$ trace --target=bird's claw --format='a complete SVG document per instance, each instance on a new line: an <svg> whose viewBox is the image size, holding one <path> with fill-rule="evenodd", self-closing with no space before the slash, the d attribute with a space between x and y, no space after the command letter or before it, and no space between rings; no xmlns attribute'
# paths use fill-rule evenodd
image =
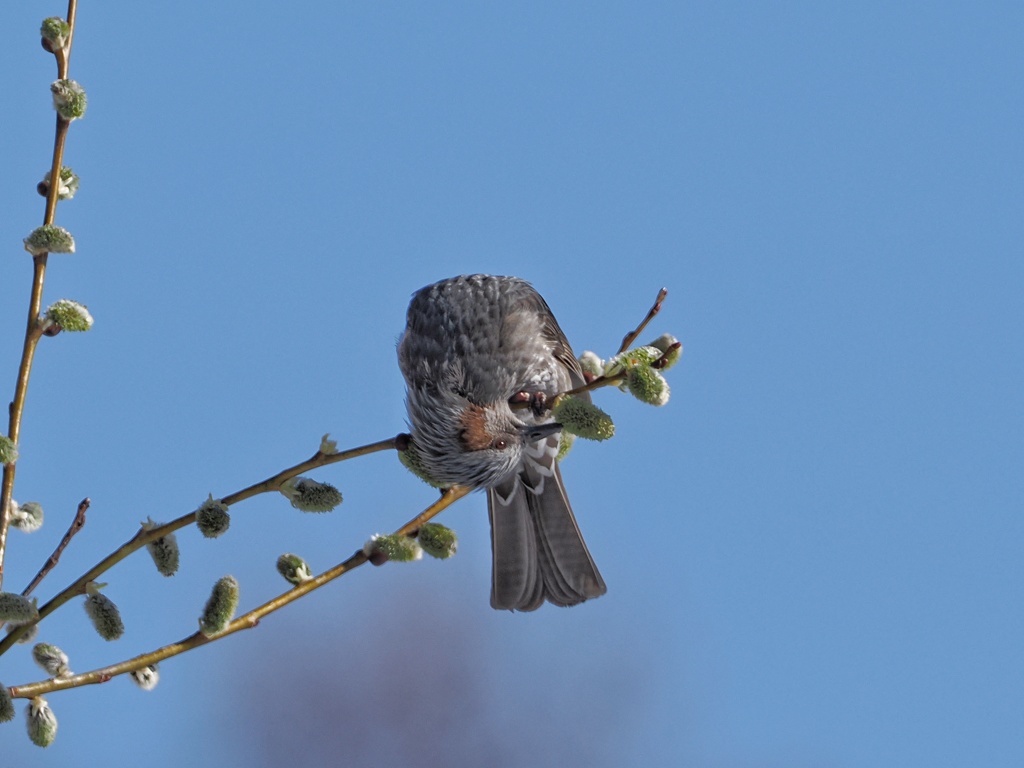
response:
<svg viewBox="0 0 1024 768"><path fill-rule="evenodd" d="M539 417L548 409L546 392L538 391L533 392L521 391L509 397L509 405L523 404L527 404L535 416Z"/></svg>

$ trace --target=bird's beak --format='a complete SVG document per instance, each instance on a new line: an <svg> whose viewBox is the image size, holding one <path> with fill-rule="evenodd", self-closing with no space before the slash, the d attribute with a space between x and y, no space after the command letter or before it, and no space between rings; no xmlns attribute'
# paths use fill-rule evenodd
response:
<svg viewBox="0 0 1024 768"><path fill-rule="evenodd" d="M526 442L531 443L545 439L561 431L562 427L562 423L553 422L537 425L528 425L523 427L523 435Z"/></svg>

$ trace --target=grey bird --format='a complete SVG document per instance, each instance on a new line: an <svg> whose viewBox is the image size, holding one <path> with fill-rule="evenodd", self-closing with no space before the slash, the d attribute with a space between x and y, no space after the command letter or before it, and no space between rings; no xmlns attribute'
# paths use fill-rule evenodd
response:
<svg viewBox="0 0 1024 768"><path fill-rule="evenodd" d="M415 292L408 309L406 330L398 345L399 364L407 384L407 406L413 442L426 473L443 485L455 484L486 489L492 537L493 559L491 605L497 609L533 611L546 600L558 606L571 606L606 593L606 586L585 544L566 495L557 461L560 427L545 406L555 395L585 383L580 365L546 302L526 281L513 277L470 275L441 281ZM512 408L519 402L529 407Z"/></svg>

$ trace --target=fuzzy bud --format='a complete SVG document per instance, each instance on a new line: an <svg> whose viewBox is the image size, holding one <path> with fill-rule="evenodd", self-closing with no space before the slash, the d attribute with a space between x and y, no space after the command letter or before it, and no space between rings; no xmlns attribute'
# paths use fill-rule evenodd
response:
<svg viewBox="0 0 1024 768"><path fill-rule="evenodd" d="M34 622L40 617L34 600L29 599L17 593L5 592L0 592L0 623L7 623L13 626L18 626Z"/></svg>
<svg viewBox="0 0 1024 768"><path fill-rule="evenodd" d="M364 544L363 551L373 565L380 565L390 560L398 562L407 562L421 559L423 551L418 542L414 539L408 536L393 534L376 534Z"/></svg>
<svg viewBox="0 0 1024 768"><path fill-rule="evenodd" d="M0 464L12 464L17 461L19 454L17 444L7 436L0 434Z"/></svg>
<svg viewBox="0 0 1024 768"><path fill-rule="evenodd" d="M561 462L571 450L571 449L574 444L576 435L564 429L559 433L560 439L558 451L556 455L556 461Z"/></svg>
<svg viewBox="0 0 1024 768"><path fill-rule="evenodd" d="M16 642L20 644L27 644L33 642L37 639L39 632L39 623L34 623L21 630L17 639Z"/></svg>
<svg viewBox="0 0 1024 768"><path fill-rule="evenodd" d="M80 184L80 178L70 167L62 166L60 172L60 183L58 189L57 196L59 200L68 200L73 199L79 188ZM44 197L48 196L51 179L51 171L47 171L44 176L43 180L37 184L37 192Z"/></svg>
<svg viewBox="0 0 1024 768"><path fill-rule="evenodd" d="M586 439L595 440L604 440L613 436L615 428L611 417L601 409L582 398L568 396L560 398L553 410L553 417L563 425L563 431L567 431Z"/></svg>
<svg viewBox="0 0 1024 768"><path fill-rule="evenodd" d="M69 122L83 117L86 111L87 101L85 90L76 81L68 79L55 80L51 85L54 107L62 119Z"/></svg>
<svg viewBox="0 0 1024 768"><path fill-rule="evenodd" d="M613 375L637 366L648 366L661 356L661 351L652 346L642 346L621 353L611 358L606 362L604 371L605 375Z"/></svg>
<svg viewBox="0 0 1024 768"><path fill-rule="evenodd" d="M640 365L628 369L626 381L630 393L643 402L657 406L662 406L668 402L670 393L668 383L662 375L648 365Z"/></svg>
<svg viewBox="0 0 1024 768"><path fill-rule="evenodd" d="M325 455L329 455L337 453L337 441L330 439L329 433L323 435L320 443L319 452Z"/></svg>
<svg viewBox="0 0 1024 768"><path fill-rule="evenodd" d="M35 257L46 253L75 253L75 240L68 230L55 225L43 225L32 231L28 237L23 240L25 249Z"/></svg>
<svg viewBox="0 0 1024 768"><path fill-rule="evenodd" d="M294 554L288 553L280 556L276 563L277 570L288 582L294 585L300 584L313 578L312 573L307 563L299 556Z"/></svg>
<svg viewBox="0 0 1024 768"><path fill-rule="evenodd" d="M42 21L40 32L42 45L48 51L53 53L64 48L71 33L71 28L67 21L60 17L48 17Z"/></svg>
<svg viewBox="0 0 1024 768"><path fill-rule="evenodd" d="M0 434L0 464L14 464L17 460L19 456L19 452L17 444L7 436Z"/></svg>
<svg viewBox="0 0 1024 768"><path fill-rule="evenodd" d="M118 639L124 634L124 626L118 609L112 600L98 590L103 586L91 581L87 586L87 595L84 605L85 610L98 634L104 639L110 641Z"/></svg>
<svg viewBox="0 0 1024 768"><path fill-rule="evenodd" d="M10 520L10 524L14 527L26 533L31 533L37 530L42 526L44 517L42 506L37 502L28 502L19 505L17 502L12 500L11 504L13 508Z"/></svg>
<svg viewBox="0 0 1024 768"><path fill-rule="evenodd" d="M34 661L53 678L69 677L73 674L70 669L67 655L57 646L40 642L33 647L32 653Z"/></svg>
<svg viewBox="0 0 1024 768"><path fill-rule="evenodd" d="M458 544L457 536L453 530L441 524L429 522L421 526L417 534L417 540L425 553L439 559L448 559L456 553Z"/></svg>
<svg viewBox="0 0 1024 768"><path fill-rule="evenodd" d="M14 708L13 699L8 688L0 682L0 722L8 722L14 719L16 713Z"/></svg>
<svg viewBox="0 0 1024 768"><path fill-rule="evenodd" d="M220 501L214 499L211 495L196 512L196 523L202 534L208 538L215 538L227 531L230 525L230 517L228 513L228 507Z"/></svg>
<svg viewBox="0 0 1024 768"><path fill-rule="evenodd" d="M60 299L47 309L42 324L42 331L47 332L51 326L56 326L61 330L72 332L82 332L90 330L93 324L93 318L85 305L68 299Z"/></svg>
<svg viewBox="0 0 1024 768"><path fill-rule="evenodd" d="M405 447L398 450L397 453L401 463L412 473L429 485L436 488L444 488L443 484L439 483L431 478L424 468L413 438L410 435L405 442Z"/></svg>
<svg viewBox="0 0 1024 768"><path fill-rule="evenodd" d="M321 483L305 477L297 477L285 481L279 490L285 496L289 499L293 507L305 512L329 512L342 503L342 494L335 486L325 483Z"/></svg>
<svg viewBox="0 0 1024 768"><path fill-rule="evenodd" d="M199 627L203 635L210 637L224 630L233 618L239 602L239 584L235 578L229 575L217 581L205 606L202 615L199 620Z"/></svg>
<svg viewBox="0 0 1024 768"><path fill-rule="evenodd" d="M649 346L659 350L661 353L661 369L666 370L674 366L680 359L683 351L682 347L677 338L671 335L666 333L649 343Z"/></svg>
<svg viewBox="0 0 1024 768"><path fill-rule="evenodd" d="M143 690L149 691L155 688L159 681L159 673L157 664L151 664L128 673L134 683Z"/></svg>
<svg viewBox="0 0 1024 768"><path fill-rule="evenodd" d="M166 577L173 576L179 568L180 552L174 533L172 532L147 543L146 547L159 573ZM150 518L141 524L144 531L148 531L161 526Z"/></svg>
<svg viewBox="0 0 1024 768"><path fill-rule="evenodd" d="M600 376L604 373L604 361L594 352L587 350L582 353L578 359L584 374L592 378L596 378Z"/></svg>
<svg viewBox="0 0 1024 768"><path fill-rule="evenodd" d="M29 738L36 746L47 747L54 742L58 725L55 715L46 700L38 696L31 700L26 709L27 727Z"/></svg>

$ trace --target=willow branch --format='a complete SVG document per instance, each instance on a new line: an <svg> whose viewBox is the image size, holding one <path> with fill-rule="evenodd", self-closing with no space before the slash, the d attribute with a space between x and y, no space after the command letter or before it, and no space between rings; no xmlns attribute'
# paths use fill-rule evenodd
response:
<svg viewBox="0 0 1024 768"><path fill-rule="evenodd" d="M34 356L40 335L38 328L38 319L41 309L48 254L44 253L34 257L33 283L31 288L26 331L13 400L10 404L7 436L17 445L20 440L20 431ZM60 187L61 171L69 122L58 114L57 118L51 166L50 182L46 197L46 203L43 225L53 225ZM15 475L15 463L4 464L2 481L0 481L0 588L3 581L7 541L10 523ZM77 10L77 0L69 0L67 18L70 30L65 46L55 53L59 79L67 78Z"/></svg>
<svg viewBox="0 0 1024 768"><path fill-rule="evenodd" d="M121 662L67 678L44 680L10 688L10 694L16 698L29 698L61 690L106 682L114 677L143 668L209 643L221 640L237 632L255 627L261 619L364 564L368 561L367 555L360 549L346 560L313 578L300 584L230 622L223 631L210 638L198 631L179 641ZM409 535L456 501L469 493L471 489L463 486L453 486L445 491L439 499L396 531L395 535Z"/></svg>
<svg viewBox="0 0 1024 768"><path fill-rule="evenodd" d="M94 581L116 564L147 544L195 522L197 512L193 511L167 523L151 528L142 528L131 538L86 572L45 604L39 608L39 621L75 597L84 594L88 583ZM329 453L318 451L311 458L266 479L222 498L221 502L228 506L262 493L277 491L286 480L313 469L396 447L396 437L344 451ZM0 655L6 652L33 625L27 624L12 628L0 643Z"/></svg>

